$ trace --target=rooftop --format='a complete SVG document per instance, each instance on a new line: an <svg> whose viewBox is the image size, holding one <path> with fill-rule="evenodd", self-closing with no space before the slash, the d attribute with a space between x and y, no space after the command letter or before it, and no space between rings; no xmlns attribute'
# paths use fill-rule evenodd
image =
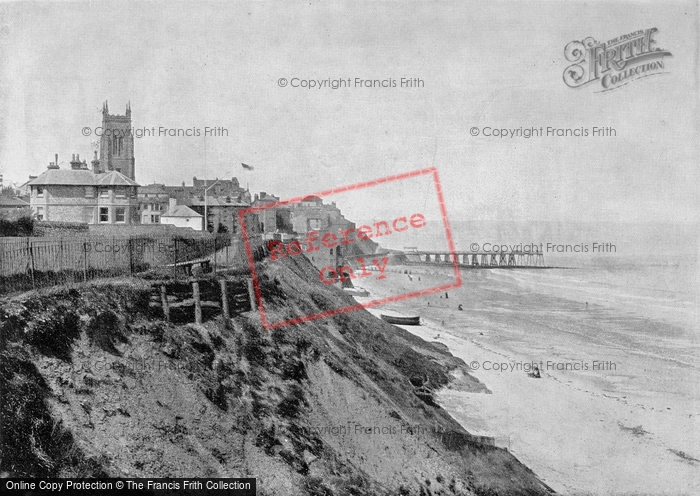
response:
<svg viewBox="0 0 700 496"><path fill-rule="evenodd" d="M29 207L30 204L18 198L10 196L0 196L0 207Z"/></svg>
<svg viewBox="0 0 700 496"><path fill-rule="evenodd" d="M75 169L48 169L36 178L26 183L30 186L51 185L95 186L138 186L138 183L117 171L112 171L96 174L92 171L83 169L76 170Z"/></svg>
<svg viewBox="0 0 700 496"><path fill-rule="evenodd" d="M198 213L190 208L184 205L176 205L163 214L162 213L161 217L204 217Z"/></svg>

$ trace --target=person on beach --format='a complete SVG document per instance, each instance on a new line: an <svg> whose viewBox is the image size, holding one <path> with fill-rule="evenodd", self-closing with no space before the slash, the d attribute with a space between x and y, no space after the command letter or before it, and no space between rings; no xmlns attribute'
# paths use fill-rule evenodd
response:
<svg viewBox="0 0 700 496"><path fill-rule="evenodd" d="M461 311L463 311L463 308L462 304L459 304L458 306L458 310Z"/></svg>
<svg viewBox="0 0 700 496"><path fill-rule="evenodd" d="M528 377L529 376L533 378L541 378L540 372L538 367L537 364L534 364L531 372L528 373Z"/></svg>

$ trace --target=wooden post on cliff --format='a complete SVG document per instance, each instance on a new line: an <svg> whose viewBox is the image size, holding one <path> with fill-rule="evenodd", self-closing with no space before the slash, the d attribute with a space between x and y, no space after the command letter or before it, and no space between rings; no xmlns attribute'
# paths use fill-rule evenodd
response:
<svg viewBox="0 0 700 496"><path fill-rule="evenodd" d="M199 282L195 281L192 283L193 291L193 296L195 307L195 321L198 325L202 323L202 311L200 295L200 291Z"/></svg>
<svg viewBox="0 0 700 496"><path fill-rule="evenodd" d="M257 311L257 307L255 294L253 281L251 277L247 279L247 284L250 303L251 309L251 311Z"/></svg>
<svg viewBox="0 0 700 496"><path fill-rule="evenodd" d="M164 319L169 322L170 320L170 314L167 297L166 287L163 283L160 287L160 293Z"/></svg>
<svg viewBox="0 0 700 496"><path fill-rule="evenodd" d="M226 279L221 279L220 282L221 289L222 309L225 326L228 330L230 327L230 313L228 295L227 287L227 283Z"/></svg>

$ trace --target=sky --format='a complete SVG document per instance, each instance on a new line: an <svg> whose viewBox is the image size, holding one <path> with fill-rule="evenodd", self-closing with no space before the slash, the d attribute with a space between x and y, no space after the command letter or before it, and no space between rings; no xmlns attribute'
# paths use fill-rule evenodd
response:
<svg viewBox="0 0 700 496"><path fill-rule="evenodd" d="M130 101L134 128L199 130L200 137L145 136L135 139L136 178L139 183L191 184L193 178L236 177L254 193L262 191L288 198L429 167L437 168L449 217L458 221L651 222L700 222L700 154L698 98L698 2L467 2L255 2L88 2L0 3L0 172L6 180L22 182L44 170L57 152L62 162L76 152L90 161L105 99L112 113L122 113ZM568 65L563 49L569 42L592 37L601 42L648 27L657 29L656 46L671 52L662 75L644 78L604 93L598 83L570 89L561 78ZM337 203L349 218L364 219L395 216L419 205L432 186L396 186L392 188L359 190ZM615 128L615 136L502 138L484 136L484 128L549 128L590 129L594 126ZM293 81L335 79L394 79L397 88L294 88ZM399 88L401 78L421 78L422 87ZM205 127L226 129L226 136L203 136ZM254 166L253 172L241 168L241 162Z"/></svg>

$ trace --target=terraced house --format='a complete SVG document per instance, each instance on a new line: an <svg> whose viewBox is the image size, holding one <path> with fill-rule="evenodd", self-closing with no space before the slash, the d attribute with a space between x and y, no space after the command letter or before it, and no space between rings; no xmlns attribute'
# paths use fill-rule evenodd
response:
<svg viewBox="0 0 700 496"><path fill-rule="evenodd" d="M96 157L93 161L93 169L89 170L86 161L80 161L79 155L74 155L69 165L64 162L59 165L57 155L55 162L51 162L46 171L27 184L31 190L30 207L38 220L58 222L77 222L91 224L130 224L138 222L137 184L134 180L115 170L102 172Z"/></svg>

